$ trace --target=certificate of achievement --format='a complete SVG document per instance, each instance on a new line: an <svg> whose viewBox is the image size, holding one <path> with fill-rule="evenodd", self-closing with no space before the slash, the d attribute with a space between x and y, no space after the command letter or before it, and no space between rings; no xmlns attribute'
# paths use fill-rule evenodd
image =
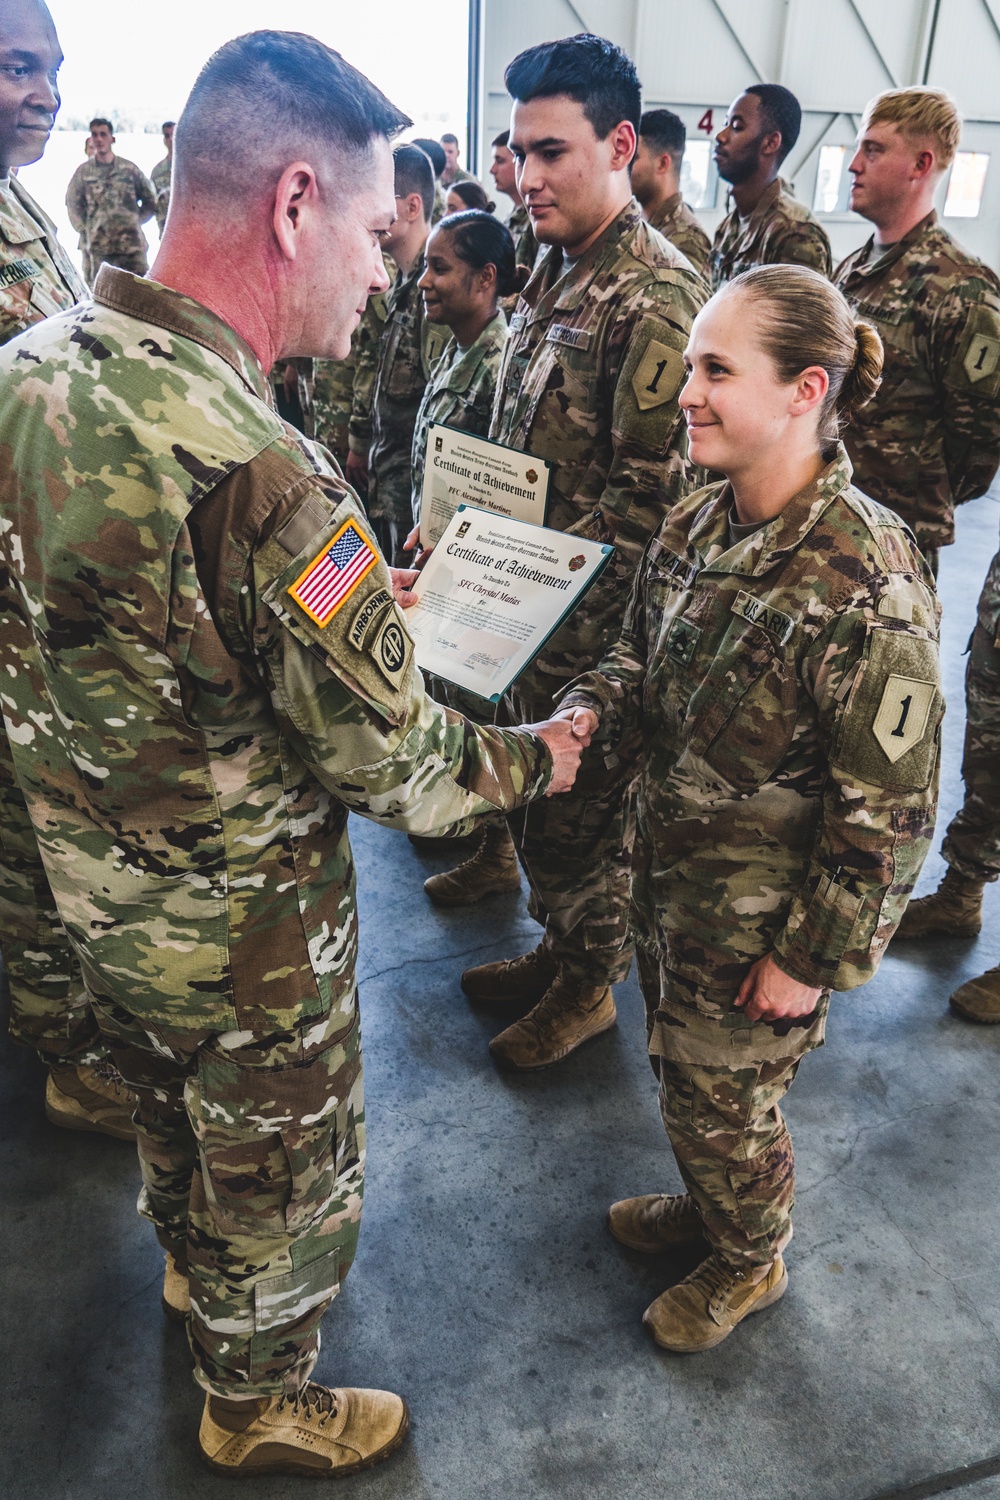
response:
<svg viewBox="0 0 1000 1500"><path fill-rule="evenodd" d="M420 668L496 702L533 659L607 563L614 547L462 505L454 514L412 590L420 602L406 611L406 624L414 640L416 659Z"/></svg>
<svg viewBox="0 0 1000 1500"><path fill-rule="evenodd" d="M544 525L551 464L547 461L443 424L432 423L428 430L420 519L420 539L422 547L434 547L460 504L472 505L536 525Z"/></svg>

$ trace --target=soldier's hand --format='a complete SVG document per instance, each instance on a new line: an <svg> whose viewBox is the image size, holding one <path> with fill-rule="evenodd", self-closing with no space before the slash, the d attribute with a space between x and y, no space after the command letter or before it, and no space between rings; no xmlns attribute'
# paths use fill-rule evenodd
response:
<svg viewBox="0 0 1000 1500"><path fill-rule="evenodd" d="M362 496L367 495L368 485L368 466L367 459L351 451L347 456L345 474L349 484Z"/></svg>
<svg viewBox="0 0 1000 1500"><path fill-rule="evenodd" d="M403 544L403 550L409 552L420 547L419 525L415 525ZM433 547L429 547L419 550L413 562L413 567L418 571L422 570L433 553Z"/></svg>
<svg viewBox="0 0 1000 1500"><path fill-rule="evenodd" d="M575 732L571 723L565 718L547 720L543 723L524 726L543 739L553 759L553 776L545 794L548 797L569 791L575 782L583 749L589 744L589 734L585 738Z"/></svg>
<svg viewBox="0 0 1000 1500"><path fill-rule="evenodd" d="M600 719L594 710L580 706L571 706L553 713L553 719L567 720L573 728L575 734L588 745L593 735L599 727Z"/></svg>
<svg viewBox="0 0 1000 1500"><path fill-rule="evenodd" d="M400 569L389 567L394 601L403 609L410 608L419 602L417 596L410 592L419 575L418 569Z"/></svg>
<svg viewBox="0 0 1000 1500"><path fill-rule="evenodd" d="M741 985L734 1003L752 1021L765 1021L806 1016L815 1011L823 989L808 986L794 979L783 971L772 955L767 955L752 965Z"/></svg>

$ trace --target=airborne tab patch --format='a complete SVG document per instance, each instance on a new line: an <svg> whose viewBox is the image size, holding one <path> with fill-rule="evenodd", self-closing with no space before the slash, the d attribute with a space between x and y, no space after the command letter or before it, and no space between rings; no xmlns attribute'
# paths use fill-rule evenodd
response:
<svg viewBox="0 0 1000 1500"><path fill-rule="evenodd" d="M290 596L319 627L324 628L355 590L362 580L378 561L378 555L354 521L349 519L325 546L287 591Z"/></svg>
<svg viewBox="0 0 1000 1500"><path fill-rule="evenodd" d="M349 642L358 650L363 650L366 637L383 610L392 603L392 595L386 588L379 588L366 599L352 621L348 633Z"/></svg>

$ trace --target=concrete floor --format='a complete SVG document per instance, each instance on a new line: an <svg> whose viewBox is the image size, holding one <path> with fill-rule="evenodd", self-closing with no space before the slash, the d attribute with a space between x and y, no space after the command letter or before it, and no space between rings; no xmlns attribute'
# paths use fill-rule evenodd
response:
<svg viewBox="0 0 1000 1500"><path fill-rule="evenodd" d="M497 1075L485 1050L492 1027L461 998L457 977L466 964L527 949L535 935L515 897L449 915L426 905L418 880L443 862L419 857L403 838L354 820L362 904L362 994L367 1070L370 1169L359 1260L328 1320L318 1376L332 1383L382 1384L406 1393L415 1416L411 1442L391 1463L351 1482L364 1500L535 1500L914 1500L956 1491L972 1500L1000 1499L1000 1321L997 1060L1000 1031L963 1023L946 1009L952 987L1000 960L1000 891L990 887L983 937L891 952L870 987L834 1002L827 1047L805 1062L787 1106L799 1163L799 1191L787 1297L713 1352L684 1360L655 1351L639 1324L643 1307L688 1267L622 1251L603 1227L613 1198L678 1185L658 1116L634 978L619 991L620 1027L557 1070L529 1079ZM185 1341L159 1311L162 1259L148 1226L134 1215L138 1170L128 1145L59 1131L45 1123L38 1063L0 1042L0 1191L5 1229L0 1257L0 1494L7 1500L170 1500L232 1495L231 1485L201 1469L194 1446L201 1399L190 1379ZM948 700L942 830L959 800L963 654L985 565L996 547L998 505L986 498L961 512L959 544L946 552L942 579ZM242 1486L246 1500L301 1495L309 1486L292 1479ZM935 851L920 887L933 889L943 868Z"/></svg>

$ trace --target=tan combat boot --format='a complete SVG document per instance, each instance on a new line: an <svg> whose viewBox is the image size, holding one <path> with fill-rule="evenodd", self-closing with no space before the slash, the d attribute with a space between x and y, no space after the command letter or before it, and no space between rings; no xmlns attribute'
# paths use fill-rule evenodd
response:
<svg viewBox="0 0 1000 1500"><path fill-rule="evenodd" d="M188 1276L186 1272L179 1269L175 1257L167 1251L162 1296L162 1305L167 1317L173 1322L184 1323L191 1312L191 1303Z"/></svg>
<svg viewBox="0 0 1000 1500"><path fill-rule="evenodd" d="M950 1006L964 1017L983 1024L1000 1024L1000 965L965 983L950 996Z"/></svg>
<svg viewBox="0 0 1000 1500"><path fill-rule="evenodd" d="M199 1433L200 1452L208 1467L227 1476L253 1476L287 1474L337 1478L359 1472L383 1460L401 1446L409 1426L409 1411L403 1399L384 1390L332 1389L310 1382L298 1395L247 1401L233 1401L207 1396Z"/></svg>
<svg viewBox="0 0 1000 1500"><path fill-rule="evenodd" d="M643 1315L643 1324L649 1328L657 1344L675 1352L699 1352L714 1347L725 1339L744 1318L773 1304L785 1293L788 1280L783 1260L779 1254L764 1278L754 1285L749 1271L739 1271L713 1253L694 1272L654 1301Z"/></svg>
<svg viewBox="0 0 1000 1500"><path fill-rule="evenodd" d="M608 1226L613 1236L621 1243L634 1250L651 1254L661 1253L669 1249L695 1243L705 1238L700 1213L689 1195L652 1194L622 1200L612 1204L607 1217Z"/></svg>
<svg viewBox="0 0 1000 1500"><path fill-rule="evenodd" d="M556 976L557 965L542 944L535 949L510 960L503 960L468 968L461 976L461 987L466 996L475 1003L505 1009L517 1006L527 1008L540 1001Z"/></svg>
<svg viewBox="0 0 1000 1500"><path fill-rule="evenodd" d="M520 890L520 871L515 848L505 821L495 820L486 824L480 845L472 857L452 870L431 876L424 883L424 891L437 904L450 907L467 906L492 895Z"/></svg>
<svg viewBox="0 0 1000 1500"><path fill-rule="evenodd" d="M94 1064L66 1065L51 1065L46 1083L45 1096L45 1112L50 1123L68 1129L101 1133L123 1140L135 1140L135 1133L132 1116L136 1101L125 1085L120 1075L109 1061Z"/></svg>
<svg viewBox="0 0 1000 1500"><path fill-rule="evenodd" d="M982 925L982 907L984 883L962 875L949 866L937 891L929 895L910 902L903 915L895 936L900 939L907 940L935 937L973 937L980 933Z"/></svg>
<svg viewBox="0 0 1000 1500"><path fill-rule="evenodd" d="M550 1066L560 1061L588 1041L611 1029L616 1024L616 1010L610 986L587 986L558 973L544 996L528 1014L514 1023L490 1042L489 1049L496 1063L507 1070L532 1071Z"/></svg>

